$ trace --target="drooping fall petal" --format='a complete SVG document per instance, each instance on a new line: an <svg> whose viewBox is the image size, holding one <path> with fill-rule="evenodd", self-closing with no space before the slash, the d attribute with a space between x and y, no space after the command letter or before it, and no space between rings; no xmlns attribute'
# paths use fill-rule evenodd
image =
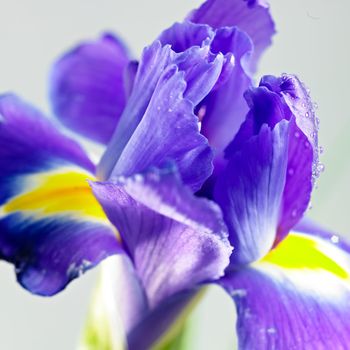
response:
<svg viewBox="0 0 350 350"><path fill-rule="evenodd" d="M348 316L350 309L350 257L349 252L331 241L305 232L301 233L292 233L263 259L248 268L228 274L220 283L232 297L236 304L238 314L237 329L239 349L265 350L272 349L326 349L330 348L339 349L346 349L349 342L349 327Z"/></svg>
<svg viewBox="0 0 350 350"><path fill-rule="evenodd" d="M195 197L188 188L184 187L175 168L167 167L161 170L151 169L147 173L135 175L126 179L122 178L113 183L91 183L93 191L104 209L109 219L117 228L146 291L150 306L153 307L166 298L180 291L192 288L201 282L218 278L223 272L228 263L231 249L227 239L227 231L222 219L220 210L213 202Z"/></svg>
<svg viewBox="0 0 350 350"><path fill-rule="evenodd" d="M7 95L0 97L0 187L1 191L0 212L0 258L15 264L18 281L31 292L44 295L51 295L61 290L73 279L111 254L120 253L120 249L116 231L108 222L103 211L88 186L87 179L91 179L94 167L79 145L64 135L47 119L38 111L15 96Z"/></svg>

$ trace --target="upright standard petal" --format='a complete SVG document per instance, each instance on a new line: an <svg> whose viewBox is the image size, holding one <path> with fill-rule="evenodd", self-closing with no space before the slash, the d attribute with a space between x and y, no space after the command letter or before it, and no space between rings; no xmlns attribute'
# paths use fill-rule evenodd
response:
<svg viewBox="0 0 350 350"><path fill-rule="evenodd" d="M0 216L0 257L14 264L19 282L31 292L44 295L51 295L61 290L73 279L109 255L120 251L116 233L106 218L101 208L91 192L86 179L92 178L88 170L93 172L94 166L76 143L62 134L46 119L37 111L16 97L9 95L0 97L0 187L1 191Z"/></svg>
<svg viewBox="0 0 350 350"><path fill-rule="evenodd" d="M129 62L128 53L121 41L109 34L107 34L98 40L84 43L73 49L57 61L52 70L50 95L54 114L69 128L82 135L100 143L107 144L112 136L126 102L126 93L124 85L124 72Z"/></svg>
<svg viewBox="0 0 350 350"><path fill-rule="evenodd" d="M214 86L222 70L223 58L220 54L213 58L208 56L208 47L193 47L182 53L176 53L168 46L163 46L157 41L145 50L136 77L132 94L111 142L98 167L99 179L113 178L120 175L127 175L144 170L151 165L158 166L167 159L173 159L177 164L184 182L195 190L199 189L212 170L211 162L212 154L206 139L199 134L198 119L193 112L195 104L205 97Z"/></svg>
<svg viewBox="0 0 350 350"><path fill-rule="evenodd" d="M133 261L137 272L146 291L150 307L154 307L161 301L177 292L192 288L202 282L218 278L223 272L228 263L231 250L227 237L227 231L222 219L220 210L213 202L195 197L188 188L184 187L174 168L166 168L162 170L152 169L147 173L135 175L129 178L121 178L114 183L92 183L93 190L111 222L116 226Z"/></svg>
<svg viewBox="0 0 350 350"><path fill-rule="evenodd" d="M247 69L253 48L251 40L247 35L236 27L226 27L217 29L213 29L207 25L194 23L186 21L182 23L176 23L161 34L158 39L164 44L170 44L173 50L177 52L184 51L189 48L195 46L201 47L208 46L210 51L210 55L214 57L220 53L224 54L224 60L222 72L215 86L205 99L200 102L196 109L198 116L202 123L201 133L208 138L211 145L215 150L216 154L220 154L220 158L223 158L222 152L232 139L236 133L248 110L246 103L242 97L244 92L250 87L251 83L250 73ZM196 77L199 85L203 83Z"/></svg>
<svg viewBox="0 0 350 350"><path fill-rule="evenodd" d="M213 52L231 53L233 58L233 67L227 77L227 80L219 88L208 95L201 103L199 108L202 112L202 124L201 133L208 138L210 145L214 148L216 156L215 163L216 173L219 173L225 163L224 158L223 151L234 138L248 111L248 107L243 97L244 92L252 85L252 79L247 69L247 65L251 58L252 48L252 44L250 38L236 27L232 28L226 27L217 30L216 34L211 46Z"/></svg>
<svg viewBox="0 0 350 350"><path fill-rule="evenodd" d="M163 45L171 45L172 50L179 53L183 52L192 47L195 46L201 47L211 42L214 36L214 30L210 26L203 24L197 24L190 22L185 21L185 22L173 24L171 27L163 31L158 38Z"/></svg>
<svg viewBox="0 0 350 350"><path fill-rule="evenodd" d="M140 123L127 144L114 168L111 177L118 175L128 176L132 174L146 169L150 166L160 166L168 159L172 159L177 163L183 182L191 187L194 191L199 189L212 170L212 153L206 139L200 134L197 117L193 114L193 106L189 100L184 97L186 86L183 73L178 71L177 67L173 66L165 70L160 78L148 107Z"/></svg>
<svg viewBox="0 0 350 350"><path fill-rule="evenodd" d="M295 123L291 132L288 160L288 172L286 184L283 197L283 206L277 236L277 241L282 240L289 231L300 219L303 215L309 204L313 185L315 181L319 176L323 168L319 161L318 134L318 120L315 114L314 106L309 93L305 86L296 76L284 74L280 77L266 76L262 78L260 85L266 87L271 91L279 96L283 102L284 109L287 105L295 118Z"/></svg>
<svg viewBox="0 0 350 350"><path fill-rule="evenodd" d="M272 130L265 123L261 128L259 134L251 138L241 147L230 154L228 165L218 179L214 192L215 201L219 204L223 211L230 235L230 240L235 249L231 257L231 264L236 265L247 264L265 255L271 248L275 240L280 208L287 170L288 148L288 142L290 127L288 121L281 121Z"/></svg>
<svg viewBox="0 0 350 350"><path fill-rule="evenodd" d="M255 70L259 58L264 51L272 43L272 37L275 33L275 27L267 5L266 1L262 0L207 0L203 5L189 14L188 19L193 22L207 24L215 28L219 28L229 26L236 26L247 33L253 41L254 47L254 57L251 63L252 70Z"/></svg>
<svg viewBox="0 0 350 350"><path fill-rule="evenodd" d="M213 30L209 25L186 22L176 23L161 34L159 38L163 44L170 44L173 49L178 52L194 46L208 46L210 55L214 57L220 53L224 55L223 67L219 78L214 87L204 99L200 101L195 110L201 123L201 134L207 138L215 153L214 162L214 172L201 190L200 194L211 198L214 184L217 176L225 165L224 150L236 134L248 111L248 107L243 98L243 93L251 86L251 79L248 67L253 48L251 40L247 35L236 27L226 27ZM195 77L198 86L205 86L201 80Z"/></svg>
<svg viewBox="0 0 350 350"><path fill-rule="evenodd" d="M310 138L305 133L305 125L302 118L309 118L301 115L287 101L287 97L296 104L301 102L304 97L297 89L292 89L295 85L285 78L264 77L258 88L250 89L245 95L250 111L235 138L226 150L226 156L229 163L219 178L216 191L216 199L223 209L230 231L230 238L237 248L232 257L232 263L248 263L265 255L271 247L271 239L276 244L282 240L293 226L300 220L308 206L312 190L313 178L312 173L315 165L315 142L311 143L317 136ZM288 131L281 139L284 151L280 153L274 149L273 153L274 157L284 157L284 163L276 162L280 167L278 172L269 173L274 167L273 157L263 165L260 160L264 153L262 146L249 156L244 156L245 149L267 124L272 130L282 123L288 126ZM275 200L269 201L271 188L263 185L264 172L272 180L274 175L278 179L271 182ZM235 199L236 186L241 189L239 192L245 199L252 198L246 202ZM242 244L249 249L251 253L247 254L238 247ZM267 214L258 206L260 202L272 215ZM250 164L242 167L237 160L241 158L242 163ZM247 193L256 193L260 194L249 197ZM256 242L264 243L255 246ZM242 260L241 254L247 257ZM241 224L247 222L247 227Z"/></svg>
<svg viewBox="0 0 350 350"><path fill-rule="evenodd" d="M236 304L238 316L237 329L239 349L265 350L272 349L347 349L350 339L350 328L348 320L348 315L350 311L350 258L349 251L343 250L330 242L307 233L292 233L280 245L262 260L256 263L252 267L233 272L224 277L220 283L232 297Z"/></svg>

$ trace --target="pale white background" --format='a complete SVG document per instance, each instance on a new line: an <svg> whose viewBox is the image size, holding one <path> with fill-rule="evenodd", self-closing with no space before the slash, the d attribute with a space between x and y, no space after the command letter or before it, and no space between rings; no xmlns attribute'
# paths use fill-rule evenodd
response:
<svg viewBox="0 0 350 350"><path fill-rule="evenodd" d="M350 168L350 113L348 107L349 100L350 56L349 42L350 28L350 2L346 0L270 0L279 33L275 38L273 46L264 57L260 66L260 74L290 72L297 73L306 83L319 107L318 113L321 120L321 143L326 151L322 159L326 168L313 199L313 208L309 214L323 224L350 237L350 226L348 198L350 194L349 184ZM0 0L0 92L13 90L47 111L47 77L51 62L63 51L82 39L95 37L108 28L126 39L136 58L144 45L151 42L163 28L182 18L192 8L201 2L193 0L62 0L58 1L38 0ZM89 295L97 272L89 273L55 298L45 299L32 296L16 284L12 267L0 262L0 350L69 350L74 348L86 312Z"/></svg>

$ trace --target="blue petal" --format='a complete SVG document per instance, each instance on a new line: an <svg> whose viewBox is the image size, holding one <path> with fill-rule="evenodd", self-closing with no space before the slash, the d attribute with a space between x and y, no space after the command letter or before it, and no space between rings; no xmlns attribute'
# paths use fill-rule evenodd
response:
<svg viewBox="0 0 350 350"><path fill-rule="evenodd" d="M184 23L176 23L161 34L159 38L163 44L170 44L175 51L182 51L194 46L201 47L207 46L210 50L209 54L214 57L219 53L224 54L223 69L214 87L204 99L196 107L196 112L201 122L201 132L207 139L215 151L214 173L201 190L201 194L212 197L212 186L218 173L223 169L225 162L223 152L234 136L248 111L248 107L242 95L251 85L251 75L248 68L253 49L251 39L236 27L224 27L215 30L208 26L185 21ZM205 86L201 80L196 77L197 85Z"/></svg>
<svg viewBox="0 0 350 350"><path fill-rule="evenodd" d="M208 0L197 9L191 12L187 18L193 22L207 24L214 28L228 27L236 26L243 31L247 33L252 40L254 45L254 56L251 62L251 69L255 70L260 56L272 42L272 37L275 33L275 27L267 5L266 1L262 0L252 0L248 1L242 0Z"/></svg>
<svg viewBox="0 0 350 350"><path fill-rule="evenodd" d="M94 172L94 166L82 149L78 144L64 135L46 118L37 110L14 95L1 95L0 101L0 204L4 203L8 198L19 192L24 185L26 175L30 175L34 173L62 167L77 166L90 172Z"/></svg>
<svg viewBox="0 0 350 350"><path fill-rule="evenodd" d="M215 84L220 74L222 67L222 56L218 55L214 60L208 60L208 48L193 47L183 53L177 54L168 46L163 46L157 41L145 50L134 83L133 91L111 142L99 165L98 174L101 179L112 178L119 175L127 175L145 170L149 166L159 166L167 159L173 159L177 164L184 182L195 190L199 189L202 184L212 171L212 153L206 139L199 134L198 118L193 114L194 105L206 95Z"/></svg>
<svg viewBox="0 0 350 350"><path fill-rule="evenodd" d="M231 249L227 239L227 232L218 207L213 203L204 199L195 198L189 189L183 186L174 168L166 168L160 171L155 168L144 174L138 174L129 178L120 178L114 183L92 183L93 190L111 222L116 226L133 261L137 272L145 288L151 308L161 301L177 292L191 288L204 281L218 278L223 272L229 260Z"/></svg>
<svg viewBox="0 0 350 350"><path fill-rule="evenodd" d="M114 229L109 223L88 185L87 180L94 170L94 166L77 143L65 136L48 120L42 114L13 95L0 96L0 251L0 258L15 265L19 282L26 288L35 294L50 295L61 290L73 279L111 254L120 253L121 249Z"/></svg>
<svg viewBox="0 0 350 350"><path fill-rule="evenodd" d="M288 143L290 124L286 121L281 121L272 129L264 124L257 136L252 137L241 147L230 154L228 165L218 179L214 192L215 201L219 204L223 211L225 220L228 226L231 244L236 248L231 257L231 263L235 265L246 264L262 257L270 250L274 243L280 208L286 177L288 153Z"/></svg>
<svg viewBox="0 0 350 350"><path fill-rule="evenodd" d="M291 234L274 250L265 258L251 267L228 274L220 283L232 297L236 304L238 316L237 327L239 349L263 350L276 349L346 349L350 341L348 315L350 311L350 258L349 253L325 240L305 232Z"/></svg>
<svg viewBox="0 0 350 350"><path fill-rule="evenodd" d="M201 103L199 107L203 112L201 133L207 138L210 144L215 149L215 165L213 177L215 178L220 172L226 163L223 152L235 136L249 109L243 97L244 92L252 85L252 80L247 68L247 63L251 60L252 44L250 38L243 32L236 28L230 28L226 27L217 30L215 37L211 45L213 52L231 53L233 56L234 66L229 73L225 82L214 91L209 94ZM207 189L208 194L211 195L211 189ZM209 181L214 182L213 178Z"/></svg>
<svg viewBox="0 0 350 350"><path fill-rule="evenodd" d="M108 224L104 225L100 223L74 219L61 215L39 218L19 213L14 213L0 219L0 258L15 264L18 282L25 288L33 293L46 296L55 294L65 288L68 283L96 265L111 254L122 253L116 235Z"/></svg>
<svg viewBox="0 0 350 350"><path fill-rule="evenodd" d="M282 240L293 226L300 220L308 206L311 194L313 182L313 170L315 166L315 151L317 135L312 138L304 133L313 122L302 120L311 118L300 113L298 105L304 103L305 97L303 90L297 88L298 81L295 77L291 78L285 76L280 79L272 77L264 77L258 88L248 90L245 94L250 110L244 122L233 140L225 152L228 163L227 167L219 177L216 193L216 199L222 207L229 227L231 240L237 248L232 257L232 263L247 263L262 257L271 247L271 240L276 244ZM282 122L289 124L288 131L281 140L284 152L273 151L275 157L285 157L285 164L276 172L270 172L278 162L274 164L272 158L263 164L262 161L264 146L254 152L247 153L247 144L251 143L266 125L271 129L275 129ZM270 174L271 183L274 187L274 199L269 195L270 187L264 185L264 174ZM268 215L262 209L261 205L269 211L273 215ZM250 229L241 223L242 216ZM248 200L234 200L242 196ZM235 194L236 188L240 188L239 195ZM242 243L245 248L240 253L240 247ZM277 176L277 180L273 180L273 174ZM232 194L225 199L226 193ZM258 196L252 195L257 191ZM250 253L245 252L246 248ZM242 255L247 257L242 259Z"/></svg>
<svg viewBox="0 0 350 350"><path fill-rule="evenodd" d="M121 41L109 34L108 34L97 40L81 44L66 54L56 62L52 70L50 95L54 114L69 128L95 141L106 144L110 140L126 102L126 95L124 87L123 76L129 60L127 51Z"/></svg>
<svg viewBox="0 0 350 350"><path fill-rule="evenodd" d="M290 134L288 161L288 171L286 184L283 196L283 203L277 236L277 241L282 240L289 231L300 219L308 207L314 182L320 174L323 166L319 163L318 132L318 121L314 109L313 103L306 88L296 76L284 74L282 77L264 76L259 85L267 87L275 99L279 99L278 105L284 109L284 114L288 116L287 107L296 119ZM254 97L255 103L259 99Z"/></svg>

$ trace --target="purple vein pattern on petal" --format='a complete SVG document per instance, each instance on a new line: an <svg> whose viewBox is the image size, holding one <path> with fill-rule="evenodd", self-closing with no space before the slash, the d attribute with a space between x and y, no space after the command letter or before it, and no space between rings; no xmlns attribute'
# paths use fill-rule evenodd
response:
<svg viewBox="0 0 350 350"><path fill-rule="evenodd" d="M283 197L283 207L279 224L277 241L280 241L288 232L300 219L309 205L313 184L315 180L320 174L322 167L319 163L318 148L318 122L310 96L305 87L298 78L292 75L284 75L280 77L267 76L262 79L260 85L266 87L280 97L284 106L288 106L295 118L295 123L290 135L290 143L288 159L288 168L287 179Z"/></svg>
<svg viewBox="0 0 350 350"><path fill-rule="evenodd" d="M1 191L0 212L0 258L15 265L19 282L31 292L43 295L51 295L63 289L70 281L95 265L107 256L121 251L114 228L110 225L98 203L93 196L86 181L94 170L94 166L76 143L60 133L49 120L42 116L40 112L12 95L0 96L0 187Z"/></svg>
<svg viewBox="0 0 350 350"><path fill-rule="evenodd" d="M292 233L274 250L262 261L255 264L249 268L227 274L220 283L232 297L236 304L238 317L237 326L239 349L265 350L274 349L347 349L350 339L350 326L348 320L348 315L350 311L350 289L349 276L350 259L349 252L330 242L306 233Z"/></svg>
<svg viewBox="0 0 350 350"><path fill-rule="evenodd" d="M287 168L288 152L289 122L281 121L271 129L267 124L263 124L258 134L252 137L238 148L230 151L228 165L218 179L214 192L215 201L219 204L223 211L225 221L228 226L231 244L236 248L231 257L231 264L236 265L247 264L262 257L270 250L274 243L278 221Z"/></svg>
<svg viewBox="0 0 350 350"><path fill-rule="evenodd" d="M186 21L182 23L176 23L171 27L163 32L159 38L163 44L170 44L174 50L178 52L192 46L208 46L210 50L209 54L214 57L221 52L224 56L223 69L215 86L205 99L196 106L196 112L201 122L201 133L208 139L216 154L215 159L214 173L202 190L202 194L212 197L212 187L217 175L225 165L223 154L223 150L233 138L244 119L248 111L248 107L243 97L243 93L247 90L251 83L250 73L247 71L248 63L251 57L252 47L252 43L250 39L246 34L235 27L227 27L214 30L207 25L194 23ZM197 77L196 79L199 85L203 84Z"/></svg>
<svg viewBox="0 0 350 350"><path fill-rule="evenodd" d="M158 166L167 159L173 159L178 164L183 180L196 191L211 173L212 169L212 153L206 139L199 132L198 119L193 113L194 105L206 96L215 84L222 70L223 57L219 54L216 58L208 57L208 48L192 47L182 53L176 53L168 46L163 46L157 41L145 50L135 79L134 88L120 122L111 142L99 165L98 178L111 178L121 175L127 175L144 170L151 165Z"/></svg>
<svg viewBox="0 0 350 350"><path fill-rule="evenodd" d="M221 152L228 144L232 139L243 121L248 109L247 105L242 97L244 92L251 85L251 80L246 69L252 49L252 44L250 39L246 34L235 27L227 27L214 30L207 25L202 25L189 22L176 23L171 27L163 32L158 39L164 44L170 44L175 52L180 52L192 46L203 46L207 45L210 49L210 54L214 56L220 53L224 54L224 66L219 79L215 87L196 109L199 116L202 121L201 133L207 137L217 153Z"/></svg>
<svg viewBox="0 0 350 350"><path fill-rule="evenodd" d="M201 7L191 12L187 19L193 22L207 24L214 28L219 28L229 26L236 26L247 33L253 41L254 47L254 51L253 58L251 62L251 69L255 71L259 57L263 52L271 43L272 37L275 33L275 27L266 2L262 0L207 0Z"/></svg>
<svg viewBox="0 0 350 350"><path fill-rule="evenodd" d="M311 110L306 109L304 113L296 113L297 109L291 105L292 101L297 106L305 104L305 96L300 89L295 89L298 87L296 78L285 75L281 78L277 78L269 76L263 77L258 88L251 89L246 92L245 97L248 103L250 110L245 121L233 141L226 150L227 159L233 153L245 144L247 140L258 132L263 124L266 123L272 128L283 119L289 121L290 127L288 141L288 162L284 190L281 205L278 224L276 228L276 244L284 238L292 227L300 220L308 206L312 190L313 178L312 174L318 161L317 150L317 128L316 123L312 122L304 121L303 118L310 118ZM311 133L309 127L313 123L314 127ZM290 99L287 104L286 98Z"/></svg>
<svg viewBox="0 0 350 350"><path fill-rule="evenodd" d="M84 43L70 51L57 61L52 70L50 96L54 113L67 127L93 140L104 144L108 143L118 122L120 116L125 106L126 96L123 79L125 70L129 61L127 52L123 44L116 38L108 34L97 40Z"/></svg>
<svg viewBox="0 0 350 350"><path fill-rule="evenodd" d="M178 72L177 67L173 66L166 69L160 78L151 100L142 120L127 144L113 171L112 176L122 174L127 176L152 166L160 166L167 159L173 159L177 164L183 181L197 191L212 171L212 152L206 140L199 132L198 119L194 114L192 103L183 96L186 86L182 72Z"/></svg>
<svg viewBox="0 0 350 350"><path fill-rule="evenodd" d="M145 288L151 308L155 306L163 299L180 291L192 288L199 283L218 278L223 272L228 263L231 250L227 237L227 231L219 208L212 202L194 197L190 190L182 185L179 177L174 168L167 168L160 170L152 169L145 173L122 179L114 183L91 183L93 190L111 222L116 226L130 255Z"/></svg>

